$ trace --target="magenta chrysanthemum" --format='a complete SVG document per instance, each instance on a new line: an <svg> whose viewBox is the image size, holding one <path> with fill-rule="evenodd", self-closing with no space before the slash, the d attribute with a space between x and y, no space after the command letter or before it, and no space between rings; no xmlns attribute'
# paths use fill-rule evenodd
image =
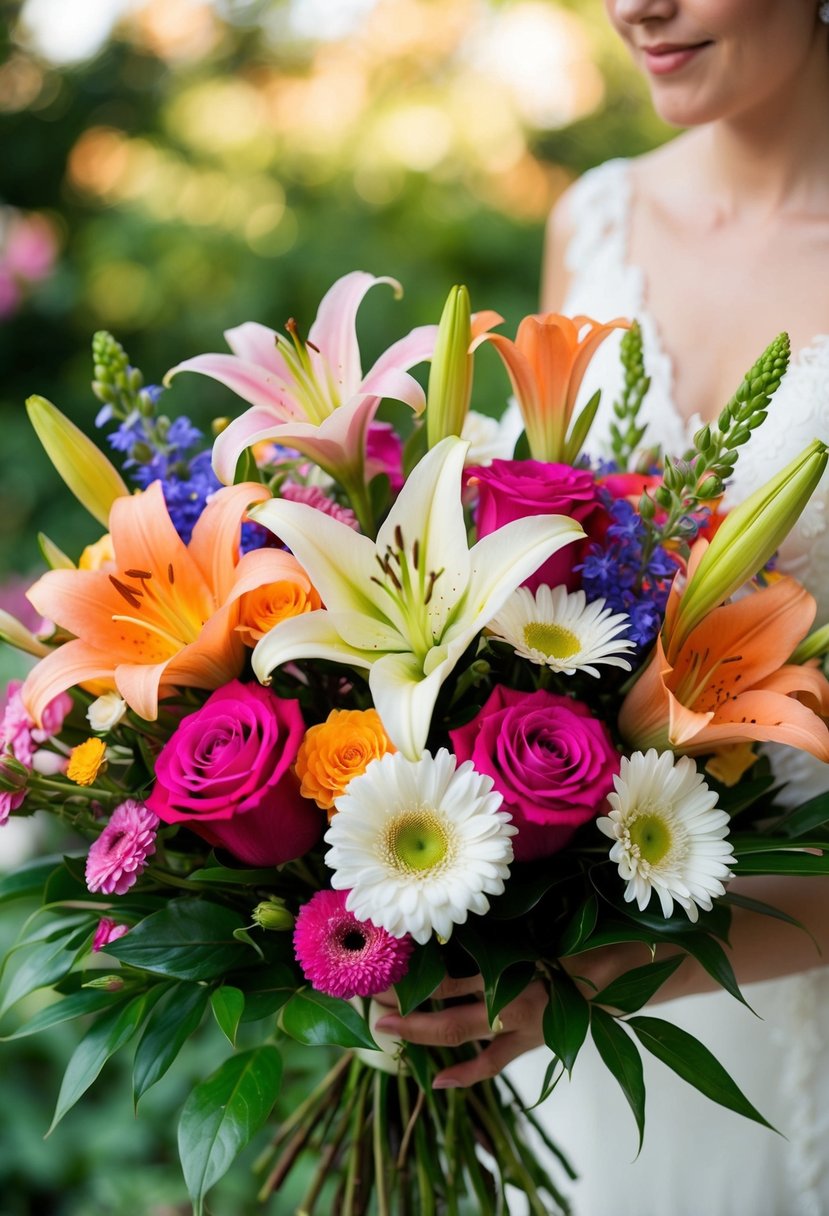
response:
<svg viewBox="0 0 829 1216"><path fill-rule="evenodd" d="M107 826L90 848L86 865L86 880L88 889L92 892L123 895L133 886L144 867L149 856L155 852L155 839L159 818L141 802L129 798L115 809Z"/></svg>
<svg viewBox="0 0 829 1216"><path fill-rule="evenodd" d="M356 530L359 525L354 512L349 508L342 506L327 496L319 487L298 485L287 481L280 489L280 496L286 500L303 503L312 507Z"/></svg>
<svg viewBox="0 0 829 1216"><path fill-rule="evenodd" d="M105 917L100 919L93 938L92 950L98 952L104 949L107 945L125 935L128 931L128 926L119 924Z"/></svg>
<svg viewBox="0 0 829 1216"><path fill-rule="evenodd" d="M315 989L328 995L348 999L355 996L368 997L383 991L404 977L415 942L408 936L397 938L369 921L361 921L345 909L347 891L322 890L316 893L299 911L294 932L295 954L306 978Z"/></svg>

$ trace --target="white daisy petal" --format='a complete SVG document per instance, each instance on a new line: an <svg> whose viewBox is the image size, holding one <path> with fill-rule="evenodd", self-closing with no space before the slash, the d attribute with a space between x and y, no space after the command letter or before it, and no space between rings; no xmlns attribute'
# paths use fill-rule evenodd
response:
<svg viewBox="0 0 829 1216"><path fill-rule="evenodd" d="M598 829L614 841L609 854L627 885L624 896L629 903L635 899L641 911L645 911L655 890L665 918L672 916L674 901L682 907L692 922L697 922L700 907L710 911L713 898L723 895L735 858L727 839L729 817L716 807L716 798L689 757L676 758L669 752L659 754L652 748L647 753L637 752L622 760L614 792L608 795L611 812L597 820Z"/></svg>
<svg viewBox="0 0 829 1216"><path fill-rule="evenodd" d="M363 774L349 781L347 792L334 801L337 811L324 838L330 847L324 859L333 871L332 887L350 890L346 907L362 920L369 920L398 937L408 933L422 944L435 932L446 940L455 924L464 924L470 911L483 915L489 908L488 896L502 894L513 856L511 837L516 833L509 814L500 810L501 796L493 791L493 780L476 772L469 761L456 768L456 758L444 748L434 756L427 752L414 762L398 751L372 761Z"/></svg>
<svg viewBox="0 0 829 1216"><path fill-rule="evenodd" d="M599 672L594 664L604 664L630 670L631 665L623 655L634 649L634 643L621 635L629 623L629 618L625 613L613 614L602 598L588 603L584 591L568 593L566 587L541 585L534 594L525 587L518 588L495 617L488 623L487 633L513 646L516 654L532 662L566 674L583 671L598 678Z"/></svg>

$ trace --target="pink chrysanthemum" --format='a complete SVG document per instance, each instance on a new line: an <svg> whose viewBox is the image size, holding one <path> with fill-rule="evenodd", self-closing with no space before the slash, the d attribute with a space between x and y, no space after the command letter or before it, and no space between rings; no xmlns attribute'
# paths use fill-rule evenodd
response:
<svg viewBox="0 0 829 1216"><path fill-rule="evenodd" d="M37 727L24 706L20 692L22 681L10 681L6 693L7 698L0 727L0 744L13 753L16 758L28 767L32 767L33 759L37 746L59 732L66 716L72 708L72 701L68 694L62 692L48 704L43 714L42 727Z"/></svg>
<svg viewBox="0 0 829 1216"><path fill-rule="evenodd" d="M299 911L294 932L295 954L305 976L315 989L328 995L348 999L355 996L368 997L383 991L404 977L415 942L408 935L398 939L369 921L360 921L344 907L348 891L323 890L316 893Z"/></svg>
<svg viewBox="0 0 829 1216"><path fill-rule="evenodd" d="M320 488L315 486L302 486L289 482L285 482L280 489L280 496L287 500L303 503L323 512L327 515L358 531L358 521L352 510L339 504L324 494Z"/></svg>
<svg viewBox="0 0 829 1216"><path fill-rule="evenodd" d="M139 801L128 799L115 809L107 826L90 848L86 865L86 880L89 891L123 895L133 886L144 867L149 856L155 852L155 839L159 818Z"/></svg>
<svg viewBox="0 0 829 1216"><path fill-rule="evenodd" d="M25 789L13 792L5 791L0 792L0 826L3 826L8 820L11 813L19 808L26 796L27 791Z"/></svg>
<svg viewBox="0 0 829 1216"><path fill-rule="evenodd" d="M91 949L96 952L103 950L107 945L125 935L128 931L128 926L116 922L106 917L100 919L96 929Z"/></svg>

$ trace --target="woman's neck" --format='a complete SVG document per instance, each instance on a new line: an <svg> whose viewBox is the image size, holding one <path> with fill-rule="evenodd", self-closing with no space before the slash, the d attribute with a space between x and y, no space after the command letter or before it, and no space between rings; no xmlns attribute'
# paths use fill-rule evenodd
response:
<svg viewBox="0 0 829 1216"><path fill-rule="evenodd" d="M699 131L693 141L701 161L700 168L711 187L712 200L733 216L754 212L758 217L788 211L829 214L829 57L824 46L819 46L804 72L791 85L784 96L777 94L748 110L713 123Z"/></svg>

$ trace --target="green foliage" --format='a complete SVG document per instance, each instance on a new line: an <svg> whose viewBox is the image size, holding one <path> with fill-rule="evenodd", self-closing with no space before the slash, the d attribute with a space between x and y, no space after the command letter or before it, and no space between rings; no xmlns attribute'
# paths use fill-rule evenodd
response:
<svg viewBox="0 0 829 1216"><path fill-rule="evenodd" d="M358 1047L372 1049L376 1046L365 1020L352 1005L343 1000L325 995L310 988L305 988L293 994L281 1010L280 1025L284 1032L297 1041L309 1046L337 1045L345 1048Z"/></svg>
<svg viewBox="0 0 829 1216"><path fill-rule="evenodd" d="M228 908L205 901L183 899L173 901L164 909L142 920L129 934L108 946L108 952L125 963L166 976L186 980L204 980L213 978L250 960L245 947L235 939L233 932L244 927L243 918Z"/></svg>

